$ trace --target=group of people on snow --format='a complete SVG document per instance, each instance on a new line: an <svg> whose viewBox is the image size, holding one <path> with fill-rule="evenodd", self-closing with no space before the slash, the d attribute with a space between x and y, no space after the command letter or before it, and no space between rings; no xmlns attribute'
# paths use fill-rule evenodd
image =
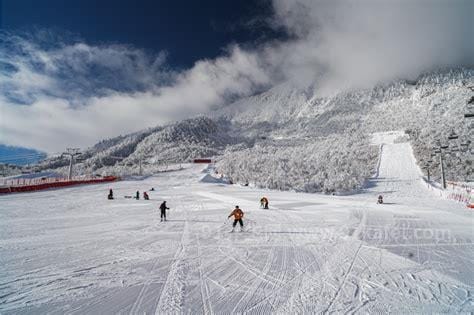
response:
<svg viewBox="0 0 474 315"><path fill-rule="evenodd" d="M233 211L229 214L228 218L234 217L234 221L231 226L233 226L232 231L233 232L237 224L239 224L242 232L244 228L243 218L245 213L240 209L238 204ZM159 205L160 213L160 217L161 221L167 221L166 214L166 210L171 209L167 206L166 201L164 201ZM267 197L263 196L260 200L260 204L261 208L265 209L269 209L268 205L269 201ZM107 197L109 200L114 199L113 195L113 191L111 188ZM147 192L143 192L143 197L145 200L149 200L149 196ZM140 196L140 192L136 190L135 199L139 200ZM156 191L152 187L150 191ZM128 197L131 198L131 196Z"/></svg>
<svg viewBox="0 0 474 315"><path fill-rule="evenodd" d="M125 198L133 198L137 200L141 199L140 198L140 192L138 191L137 190L134 197L130 196L125 196ZM111 188L107 197L108 200L113 200L114 198L113 191ZM149 194L145 191L143 193L143 199L146 200L150 200L150 198ZM155 189L153 187L149 190L151 191L155 191Z"/></svg>
<svg viewBox="0 0 474 315"><path fill-rule="evenodd" d="M241 231L244 231L244 225L243 221L244 213L239 207L240 206L236 205L233 211L229 214L228 219L234 216L234 220L232 224L232 233L238 223L241 227ZM160 211L160 216L161 222L167 221L166 216L166 210L171 209L167 206L166 201L163 201L159 207ZM267 197L263 196L260 200L260 207L264 209L269 209L268 204L269 206L269 201ZM377 201L378 204L383 204L383 196L379 194ZM111 188L109 191L108 198L109 200L114 199L113 195L113 191ZM143 192L143 197L145 200L149 200L149 196L147 192ZM135 198L138 200L140 196L140 192L137 190ZM155 191L152 187L150 191Z"/></svg>
<svg viewBox="0 0 474 315"><path fill-rule="evenodd" d="M166 210L170 209L166 206L166 201L163 201L160 206L159 208L161 213L160 218L161 216L161 221L166 221ZM113 191L114 190L110 189L108 194L107 199L112 200L114 199L113 192ZM145 191L144 190L143 195L144 200L150 200L149 194ZM134 198L138 200L140 199L140 192L138 191L136 191L135 196ZM151 191L155 191L155 189L153 187L149 190ZM132 196L126 196L124 197L132 198Z"/></svg>

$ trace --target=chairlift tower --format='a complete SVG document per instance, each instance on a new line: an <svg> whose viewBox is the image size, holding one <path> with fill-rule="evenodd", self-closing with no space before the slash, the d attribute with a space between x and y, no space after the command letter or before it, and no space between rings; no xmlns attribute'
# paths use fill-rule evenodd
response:
<svg viewBox="0 0 474 315"><path fill-rule="evenodd" d="M446 182L444 164L443 153L443 149L445 150L449 148L449 144L443 145L442 146L441 141L439 138L437 141L437 146L432 149L434 149L434 153L438 153L439 155L439 159L441 175L442 188L446 190ZM452 130L450 135L448 137L448 141L455 140L459 138L460 137L456 134L454 130Z"/></svg>
<svg viewBox="0 0 474 315"><path fill-rule="evenodd" d="M81 150L78 148L67 148L65 153L64 151L61 156L69 156L70 160L69 167L68 176L68 180L71 180L72 178L73 166L75 159L75 157L80 155L82 153L78 152Z"/></svg>
<svg viewBox="0 0 474 315"><path fill-rule="evenodd" d="M430 169L432 165L433 161L433 159L432 161L430 157L430 160L427 161L423 168L427 171L427 181L430 182L431 180L430 173Z"/></svg>
<svg viewBox="0 0 474 315"><path fill-rule="evenodd" d="M443 154L442 150L447 148L449 146L443 145L442 146L439 139L437 142L437 146L433 147L434 152L435 154L439 154L439 162L440 166L441 180L442 188L445 189L446 189L446 183L444 167L444 163Z"/></svg>

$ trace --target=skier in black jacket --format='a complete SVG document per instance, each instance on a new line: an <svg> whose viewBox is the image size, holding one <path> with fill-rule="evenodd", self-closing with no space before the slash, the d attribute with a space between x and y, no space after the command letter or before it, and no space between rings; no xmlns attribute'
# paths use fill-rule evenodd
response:
<svg viewBox="0 0 474 315"><path fill-rule="evenodd" d="M166 201L162 201L164 202L160 205L161 215L161 221L166 221L166 210L169 209L166 205Z"/></svg>

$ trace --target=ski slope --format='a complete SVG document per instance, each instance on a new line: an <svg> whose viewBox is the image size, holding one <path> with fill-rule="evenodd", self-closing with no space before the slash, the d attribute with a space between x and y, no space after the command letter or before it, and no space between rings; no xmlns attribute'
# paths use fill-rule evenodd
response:
<svg viewBox="0 0 474 315"><path fill-rule="evenodd" d="M436 198L424 187L409 144L396 143L400 133L385 133L374 136L374 143L382 145L378 176L369 181L366 190L352 196L334 196L272 191L200 181L207 173L202 166L191 165L184 170L160 174L140 180L5 196L0 197L0 314L66 313L71 314L163 314L362 313L427 313L436 312L465 313L474 312L472 297L474 280L473 212L456 203ZM236 204L244 210L245 232L231 232L231 221L226 218ZM129 199L122 197L152 188L149 201ZM165 199L170 208L167 222L160 222L158 206ZM270 210L259 209L259 200L263 195L269 198ZM109 187L114 189L115 200L105 200ZM376 205L376 196L383 194L386 205Z"/></svg>

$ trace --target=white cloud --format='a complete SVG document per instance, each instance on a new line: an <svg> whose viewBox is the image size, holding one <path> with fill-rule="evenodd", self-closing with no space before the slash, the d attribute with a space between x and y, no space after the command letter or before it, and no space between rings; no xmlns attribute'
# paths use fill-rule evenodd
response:
<svg viewBox="0 0 474 315"><path fill-rule="evenodd" d="M250 95L262 87L286 80L305 85L316 83L319 93L330 92L349 87L364 87L395 78L414 78L422 72L438 67L474 65L473 21L474 1L468 0L334 0L330 1L298 0L273 0L274 17L272 23L288 32L292 38L284 41L265 43L252 49L244 50L238 46L231 46L220 58L198 61L192 68L178 73L167 68L165 51L153 56L139 49L123 45L92 46L79 41L67 44L60 40L54 42L50 33L42 33L39 39L0 33L0 39L4 44L0 49L0 143L32 147L52 152L71 146L87 147L101 139L127 133L204 112L214 106L219 106L236 97Z"/></svg>
<svg viewBox="0 0 474 315"><path fill-rule="evenodd" d="M67 97L67 91L56 91L64 87L57 76L44 76L34 71L24 61L14 61L17 71L11 77L2 76L3 83L7 81L19 91L34 90L34 101L28 105L20 105L5 96L0 98L0 143L32 147L50 152L58 151L71 146L87 147L101 139L131 132L187 117L208 110L209 106L223 104L229 95L238 96L247 95L260 85L268 83L268 78L259 64L258 55L245 52L236 46L230 48L227 54L214 60L200 61L192 68L179 74L173 74L171 83L153 79L156 69L146 69L146 62L140 61L132 67L124 62L124 51L118 53L114 47L108 47L102 50L82 44L76 44L61 49L62 54L56 51L43 60L50 74L66 64L68 69L72 69L78 80L86 80L88 76L80 76L88 71L84 64L91 61L112 69L129 66L116 78L124 80L140 80L146 83L147 88L143 91L121 92L110 90L104 95L80 97L80 105L75 104L77 99ZM154 64L159 66L162 61L155 61ZM38 81L34 80L33 74L37 74ZM40 50L35 56L44 55ZM49 96L45 91L54 94ZM74 76L67 80L75 80Z"/></svg>
<svg viewBox="0 0 474 315"><path fill-rule="evenodd" d="M274 0L275 23L283 27L297 38L290 43L286 43L270 53L284 56L282 69L292 77L309 80L323 76L319 83L329 88L368 86L388 80L399 78L416 78L420 73L434 68L464 65L474 65L474 23L472 17L474 10L474 1L470 0L344 0L323 1L313 0ZM310 68L314 71L304 71Z"/></svg>

